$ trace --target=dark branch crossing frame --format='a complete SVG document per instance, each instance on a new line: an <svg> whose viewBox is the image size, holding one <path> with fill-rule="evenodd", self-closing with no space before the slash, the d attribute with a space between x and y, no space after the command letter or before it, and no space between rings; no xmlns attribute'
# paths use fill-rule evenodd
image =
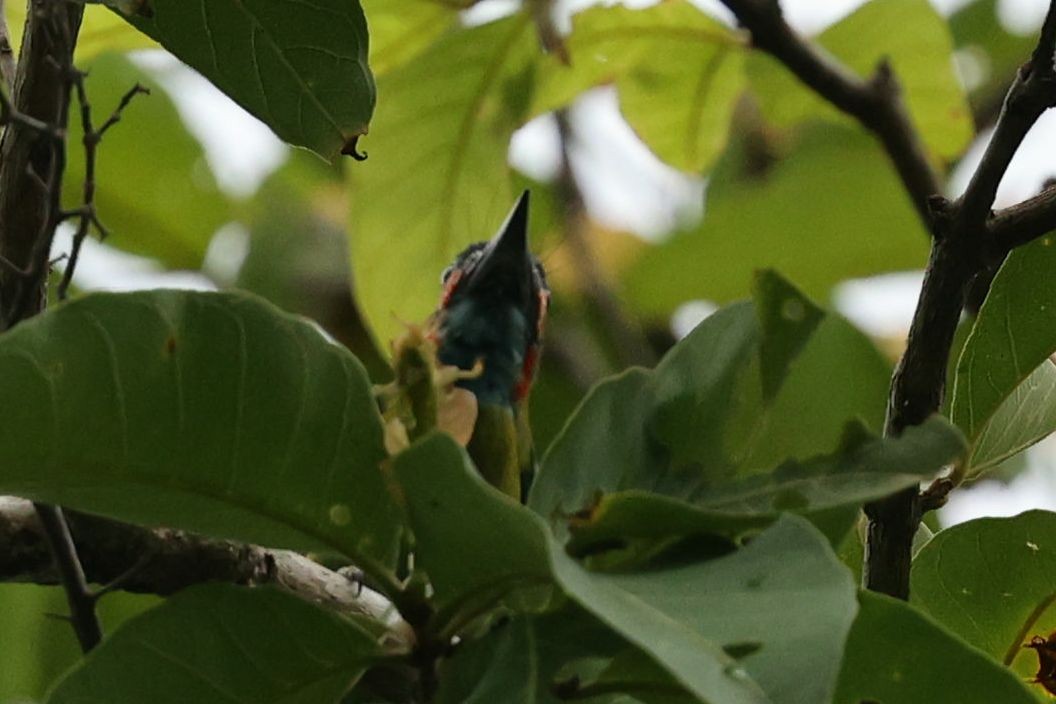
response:
<svg viewBox="0 0 1056 704"><path fill-rule="evenodd" d="M941 185L901 98L898 80L890 65L882 61L869 79L860 78L797 35L784 20L778 0L722 0L750 34L754 46L774 57L815 93L860 122L880 140L932 238L932 248L906 348L891 382L885 433L894 436L940 409L944 393L946 368L954 334L970 286L977 277L993 272L1011 250L1056 229L1056 187L1048 186L1040 195L1000 211L991 211L999 184L1026 134L1045 111L1056 105L1056 0L1051 1L1036 50L1019 71L1008 93L986 152L963 195L951 202L941 196ZM940 505L952 484L939 483L923 494L913 487L866 506L869 523L864 580L867 588L904 599L908 598L912 541L924 512Z"/></svg>

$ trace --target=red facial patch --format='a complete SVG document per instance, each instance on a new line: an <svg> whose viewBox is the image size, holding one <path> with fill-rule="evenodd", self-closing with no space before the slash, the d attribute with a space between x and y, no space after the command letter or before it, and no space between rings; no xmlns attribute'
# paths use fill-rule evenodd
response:
<svg viewBox="0 0 1056 704"><path fill-rule="evenodd" d="M514 401L522 401L528 394L535 377L536 369L539 359L539 353L540 349L538 345L531 345L526 352L521 377L515 388L514 395Z"/></svg>
<svg viewBox="0 0 1056 704"><path fill-rule="evenodd" d="M455 268L447 278L443 285L442 293L440 303L440 308L442 309L447 307L463 275L463 270Z"/></svg>

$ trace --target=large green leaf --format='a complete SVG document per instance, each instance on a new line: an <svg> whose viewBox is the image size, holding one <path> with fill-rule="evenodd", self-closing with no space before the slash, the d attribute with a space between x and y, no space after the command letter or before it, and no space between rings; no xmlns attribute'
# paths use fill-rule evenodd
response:
<svg viewBox="0 0 1056 704"><path fill-rule="evenodd" d="M645 572L608 574L587 571L555 542L551 553L558 581L571 597L653 657L690 691L708 702L773 702L777 704L828 702L832 696L845 639L857 609L854 584L849 573L830 550L823 536L801 519L788 516L732 555L708 561L655 567ZM725 652L746 654L736 661Z"/></svg>
<svg viewBox="0 0 1056 704"><path fill-rule="evenodd" d="M442 34L456 26L459 12L454 4L429 0L362 0L369 21L370 37L370 63L375 75L380 76L405 63L425 49Z"/></svg>
<svg viewBox="0 0 1056 704"><path fill-rule="evenodd" d="M367 64L368 38L366 22L359 0L313 0L310 4L293 0L196 0L190 5L184 0L150 0L154 15L149 19L137 15L126 19L215 84L224 93L267 124L286 142L311 149L329 160L353 146L355 138L367 132L375 102L374 79Z"/></svg>
<svg viewBox="0 0 1056 704"><path fill-rule="evenodd" d="M537 516L485 482L464 451L446 434L432 434L397 456L393 462L393 475L399 486L415 539L415 564L425 570L433 587L433 602L445 617L462 621L519 586L547 584L550 580L545 531Z"/></svg>
<svg viewBox="0 0 1056 704"><path fill-rule="evenodd" d="M1056 570L1056 513L1031 511L1012 518L988 518L974 520L940 532L928 543L914 561L912 575L912 602L961 638L986 653L995 660L1012 666L1024 677L1035 674L1038 662L1034 653L1021 647L1036 635L1045 637L1056 628L1056 609L1052 608L1056 593L1052 577Z"/></svg>
<svg viewBox="0 0 1056 704"><path fill-rule="evenodd" d="M946 22L927 0L873 0L821 34L816 40L822 47L861 76L871 76L881 59L888 58L896 71L912 119L929 149L937 156L947 160L957 157L968 145L973 135L972 119L963 88L953 69L953 42ZM758 54L749 65L749 74L765 115L779 124L786 125L817 117L846 121L852 121L797 81L785 68L766 55Z"/></svg>
<svg viewBox="0 0 1056 704"><path fill-rule="evenodd" d="M47 700L50 704L88 703L133 704L149 701L161 704L240 702L319 704L338 701L365 669L382 654L375 637L353 622L277 590L215 584L192 587L122 626L55 687Z"/></svg>
<svg viewBox="0 0 1056 704"><path fill-rule="evenodd" d="M357 296L381 341L392 339L400 328L399 320L422 320L434 309L439 293L439 273L467 243L490 238L512 203L506 158L511 132L523 121L537 43L529 18L521 15L447 34L417 57L384 75L379 82L380 103L368 145L371 159L356 168L353 187L351 251Z"/></svg>
<svg viewBox="0 0 1056 704"><path fill-rule="evenodd" d="M11 704L41 700L49 686L80 659L81 653L74 633L67 621L54 617L69 612L64 590L57 586L5 583L0 586L0 628L5 635L0 644L0 702ZM105 630L112 629L131 617L157 604L158 597L116 591L99 600L97 611ZM17 549L14 543L4 546L8 549Z"/></svg>
<svg viewBox="0 0 1056 704"><path fill-rule="evenodd" d="M380 419L364 369L348 351L327 341L312 325L245 294L155 291L130 294L93 294L48 311L0 337L0 397L20 400L8 408L0 432L0 492L57 503L146 525L160 524L267 545L340 552L383 580L395 558L403 523L377 465L385 456Z"/></svg>
<svg viewBox="0 0 1056 704"><path fill-rule="evenodd" d="M894 270L918 268L926 261L928 236L879 146L850 128L829 126L810 130L802 136L791 153L762 172L749 167L749 159L741 148L729 148L710 182L705 218L698 227L681 233L646 253L627 275L622 290L628 303L643 314L666 318L679 305L693 298L724 302L746 295L753 271L761 267L773 267L788 276L812 296L825 297L833 285L850 277L863 277Z"/></svg>
<svg viewBox="0 0 1056 704"><path fill-rule="evenodd" d="M127 251L159 259L169 268L199 268L214 232L230 218L231 209L208 167L202 145L188 132L168 95L125 57L109 53L92 61L86 84L96 128L110 115L126 92L139 82L151 89L151 96L139 96L124 110L122 123L109 130L98 147L95 177L95 201L99 217L112 233L108 243ZM82 201L85 155L81 144L83 133L77 112L71 113L69 159L64 194L67 207L78 207Z"/></svg>
<svg viewBox="0 0 1056 704"><path fill-rule="evenodd" d="M904 704L932 704L936 702L956 702L960 704L1029 704L1037 701L1020 678L904 602L871 592L862 592L859 597L860 609L848 639L835 704L860 704L865 701Z"/></svg>
<svg viewBox="0 0 1056 704"><path fill-rule="evenodd" d="M1056 286L1050 284L1051 272L1056 265L1056 249L1053 236L1047 236L1010 254L995 278L958 361L950 413L951 419L962 428L972 444L967 473L976 473L1003 460L1043 438L1056 428L1056 369L1049 358L1056 350Z"/></svg>
<svg viewBox="0 0 1056 704"><path fill-rule="evenodd" d="M888 375L885 365L863 336L837 317L822 313L775 274L765 273L758 280L756 305L734 304L709 317L670 352L654 371L633 370L599 385L585 400L545 457L530 498L532 509L559 525L574 515L573 530L581 537L657 537L726 529L736 532L766 523L784 509L811 512L856 505L927 478L960 455L964 442L956 429L937 417L901 440L877 440L854 419L860 418L877 430L882 419Z"/></svg>
<svg viewBox="0 0 1056 704"><path fill-rule="evenodd" d="M533 105L533 114L565 106L587 89L603 83L613 83L618 90L621 112L640 137L662 159L679 168L697 173L709 166L724 148L733 108L744 86L743 64L746 47L736 35L686 0L673 0L642 9L613 6L592 8L575 15L567 46L572 62L566 67L555 58L543 65Z"/></svg>

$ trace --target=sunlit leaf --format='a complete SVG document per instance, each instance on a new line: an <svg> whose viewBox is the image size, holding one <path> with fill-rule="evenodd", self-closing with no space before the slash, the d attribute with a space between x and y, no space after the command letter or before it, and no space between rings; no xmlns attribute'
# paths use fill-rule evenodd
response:
<svg viewBox="0 0 1056 704"><path fill-rule="evenodd" d="M367 132L376 99L374 80L367 63L368 39L366 22L359 0L314 0L310 4L291 0L197 0L191 8L184 0L151 0L152 17L133 16L126 19L211 81L236 102L263 121L285 141L308 148L330 160L352 147L355 138Z"/></svg>
<svg viewBox="0 0 1056 704"><path fill-rule="evenodd" d="M458 13L455 5L435 0L363 0L363 6L369 21L370 37L370 63L375 75L380 76L405 63L425 49L443 33L457 25Z"/></svg>
<svg viewBox="0 0 1056 704"><path fill-rule="evenodd" d="M533 113L562 107L588 88L607 83L616 85L622 114L647 145L662 159L679 168L697 173L711 164L724 146L735 102L744 87L743 62L747 49L737 36L686 0L676 0L641 9L613 6L591 8L576 15L567 45L572 61L568 67L553 59L543 66L533 106Z"/></svg>
<svg viewBox="0 0 1056 704"><path fill-rule="evenodd" d="M761 171L753 171L743 150L730 148L710 180L704 220L698 227L679 233L643 256L622 284L627 303L643 314L666 318L679 304L695 299L725 302L746 295L753 271L761 267L775 267L809 294L823 299L835 284L848 278L921 267L926 262L928 236L879 146L863 135L833 125L804 133L792 153Z"/></svg>
<svg viewBox="0 0 1056 704"><path fill-rule="evenodd" d="M385 456L380 418L364 369L349 352L327 341L313 326L249 295L154 291L130 294L92 294L48 311L0 337L0 395L21 400L10 409L0 430L0 492L44 500L147 525L166 525L260 544L341 553L383 579L395 560L402 522L377 466Z"/></svg>
<svg viewBox="0 0 1056 704"><path fill-rule="evenodd" d="M446 34L434 45L379 80L380 103L369 140L363 142L371 157L355 169L352 202L351 248L356 294L382 343L394 338L400 328L399 320L420 321L433 311L439 296L439 274L467 243L490 238L513 203L506 160L509 137L525 116L525 93L538 47L529 19L519 15L499 21Z"/></svg>
<svg viewBox="0 0 1056 704"><path fill-rule="evenodd" d="M882 59L888 59L896 72L912 119L926 144L937 157L952 161L967 146L973 135L973 124L963 87L954 72L952 39L946 21L927 0L872 0L844 19L823 32L816 40L823 48L861 76L871 76ZM786 69L771 58L760 53L753 56L749 71L754 89L768 118L783 126L817 117L829 120L852 121L796 80Z"/></svg>

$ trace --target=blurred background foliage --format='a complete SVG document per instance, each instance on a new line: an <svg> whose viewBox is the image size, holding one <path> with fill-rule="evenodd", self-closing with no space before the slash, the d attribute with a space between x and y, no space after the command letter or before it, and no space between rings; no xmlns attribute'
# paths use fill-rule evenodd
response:
<svg viewBox="0 0 1056 704"><path fill-rule="evenodd" d="M532 239L555 288L543 366L531 402L536 445L545 449L588 388L601 378L632 365L650 365L713 306L748 295L754 269L773 267L817 300L839 303L847 281L923 268L928 238L883 153L869 134L800 87L771 59L753 52L715 3L670 0L642 7L589 7L571 17L567 63L540 51L535 24L506 0L460 3L435 0L363 0L371 31L370 57L378 85L378 107L368 135L360 144L370 159L329 165L309 152L286 148L143 35L100 6L88 6L76 61L89 72L88 92L100 120L137 80L152 88L152 96L136 100L99 149L97 205L112 234L104 244L90 243L74 283L79 290L157 286L240 287L311 318L363 359L375 380L385 380L388 341L405 323L424 321L436 303L439 272L466 243L490 237L520 189L533 191ZM999 0L941 3L942 12L926 0L872 0L839 19L816 37L825 49L863 75L887 56L901 78L909 108L936 166L956 185L959 166L970 162L974 140L992 125L1014 71L1033 46L1028 32L1001 23ZM0 584L0 703L33 699L78 656L70 628L51 615L65 610L58 590ZM882 423L888 372L902 345L903 324L866 326L874 345L839 316L829 316L825 335L847 341L846 369L825 358L800 366L782 396L788 418L825 410L796 407L796 385L855 384L873 430ZM154 603L150 598L111 594L101 603L109 627ZM66 196L74 203L80 191L84 160L73 125ZM6 6L17 43L25 9L13 1ZM637 220L625 213L651 198L655 203Z"/></svg>

